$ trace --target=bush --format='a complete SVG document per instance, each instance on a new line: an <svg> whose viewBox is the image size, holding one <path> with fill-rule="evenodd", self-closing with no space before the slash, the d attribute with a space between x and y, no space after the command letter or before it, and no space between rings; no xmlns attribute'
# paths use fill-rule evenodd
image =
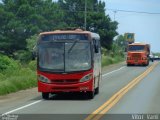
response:
<svg viewBox="0 0 160 120"><path fill-rule="evenodd" d="M21 65L21 64L14 60L6 56L2 55L0 55L0 95L4 95L9 93L14 92L25 89L37 86L36 71L35 72L36 66L36 61L32 61L28 64L25 65L25 67Z"/></svg>
<svg viewBox="0 0 160 120"><path fill-rule="evenodd" d="M37 84L36 76L36 72L34 72L28 68L21 68L21 69L13 71L12 72L14 73L10 74L6 73L4 76L5 80L1 80L1 77L0 80L0 95L8 94L9 93L14 92L25 89L35 87Z"/></svg>
<svg viewBox="0 0 160 120"><path fill-rule="evenodd" d="M102 66L105 66L116 63L123 61L124 61L124 57L122 56L117 56L115 57L102 55Z"/></svg>
<svg viewBox="0 0 160 120"><path fill-rule="evenodd" d="M107 51L108 50L102 47L101 48L102 55L105 55L106 57Z"/></svg>
<svg viewBox="0 0 160 120"><path fill-rule="evenodd" d="M18 62L14 61L13 59L8 57L4 55L1 55L0 53L0 72L7 70L7 69L14 70L19 68L19 66Z"/></svg>
<svg viewBox="0 0 160 120"><path fill-rule="evenodd" d="M32 58L32 53L29 51L24 50L20 50L14 53L14 57L15 59L20 61L22 63L28 63Z"/></svg>
<svg viewBox="0 0 160 120"><path fill-rule="evenodd" d="M106 56L102 55L102 66L106 66L113 63L113 58L109 56Z"/></svg>
<svg viewBox="0 0 160 120"><path fill-rule="evenodd" d="M37 62L35 61L30 61L28 65L28 66L31 70L35 71L37 67Z"/></svg>

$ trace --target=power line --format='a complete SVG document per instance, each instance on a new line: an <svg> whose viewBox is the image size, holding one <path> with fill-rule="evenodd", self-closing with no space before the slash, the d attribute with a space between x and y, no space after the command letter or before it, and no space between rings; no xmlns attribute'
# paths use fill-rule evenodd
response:
<svg viewBox="0 0 160 120"><path fill-rule="evenodd" d="M116 11L119 12L124 12L135 13L148 14L155 14L160 15L160 13L158 12L152 12L138 11L133 11L129 10L115 9L106 9L114 12Z"/></svg>

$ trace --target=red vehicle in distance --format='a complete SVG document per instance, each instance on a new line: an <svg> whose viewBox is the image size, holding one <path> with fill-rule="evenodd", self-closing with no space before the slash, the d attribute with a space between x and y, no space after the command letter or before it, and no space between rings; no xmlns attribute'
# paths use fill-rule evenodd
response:
<svg viewBox="0 0 160 120"><path fill-rule="evenodd" d="M147 66L149 65L149 61L150 57L149 59L150 51L150 46L149 44L141 43L131 43L133 44L129 44L128 47L127 54L127 58L126 62L128 66L133 65L143 65Z"/></svg>

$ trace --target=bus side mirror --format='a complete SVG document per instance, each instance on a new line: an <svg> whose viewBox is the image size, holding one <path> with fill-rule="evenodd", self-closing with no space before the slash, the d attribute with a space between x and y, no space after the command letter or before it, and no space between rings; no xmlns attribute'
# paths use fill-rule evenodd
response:
<svg viewBox="0 0 160 120"><path fill-rule="evenodd" d="M99 53L98 45L95 45L95 53Z"/></svg>
<svg viewBox="0 0 160 120"><path fill-rule="evenodd" d="M94 39L93 38L94 48L95 53L99 53L99 49L98 40Z"/></svg>

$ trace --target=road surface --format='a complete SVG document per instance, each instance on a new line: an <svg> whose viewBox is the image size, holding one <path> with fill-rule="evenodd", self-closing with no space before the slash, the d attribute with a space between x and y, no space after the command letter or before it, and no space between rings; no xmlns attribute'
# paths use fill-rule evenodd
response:
<svg viewBox="0 0 160 120"><path fill-rule="evenodd" d="M1 119L13 118L23 120L57 120L84 120L113 119L117 120L126 119L137 119L141 118L145 119L149 119L149 117L153 117L159 120L160 116L160 104L160 72L159 73L160 66L159 62L152 62L148 67L140 66L132 66L128 67L123 63L104 68L103 69L103 78L101 82L100 92L95 98L91 100L86 98L83 94L63 94L52 96L50 100L44 100L41 98L41 94L37 92L37 88L35 88L4 96L0 96L0 113L2 114ZM149 116L153 114L155 116Z"/></svg>

